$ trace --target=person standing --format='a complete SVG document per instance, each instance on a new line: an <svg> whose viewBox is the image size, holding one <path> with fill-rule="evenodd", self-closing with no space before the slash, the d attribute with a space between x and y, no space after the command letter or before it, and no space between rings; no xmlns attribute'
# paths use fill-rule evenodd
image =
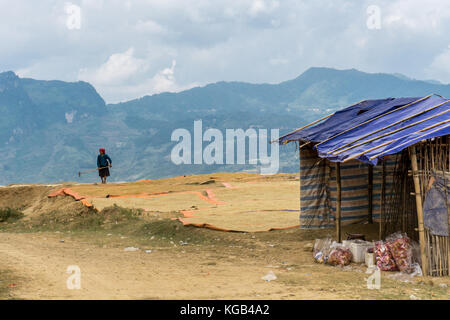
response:
<svg viewBox="0 0 450 320"><path fill-rule="evenodd" d="M100 148L99 150L99 154L97 158L97 165L99 173L100 179L101 177L102 184L106 184L106 180L108 176L110 176L109 168L112 167L112 162L111 158L107 155L104 148Z"/></svg>

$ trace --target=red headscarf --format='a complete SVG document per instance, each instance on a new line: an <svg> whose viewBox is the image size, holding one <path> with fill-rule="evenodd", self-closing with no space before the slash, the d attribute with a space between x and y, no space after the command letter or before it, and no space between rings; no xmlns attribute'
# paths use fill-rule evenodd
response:
<svg viewBox="0 0 450 320"><path fill-rule="evenodd" d="M100 152L101 152L105 153L105 149L104 148L100 148L99 151Z"/></svg>

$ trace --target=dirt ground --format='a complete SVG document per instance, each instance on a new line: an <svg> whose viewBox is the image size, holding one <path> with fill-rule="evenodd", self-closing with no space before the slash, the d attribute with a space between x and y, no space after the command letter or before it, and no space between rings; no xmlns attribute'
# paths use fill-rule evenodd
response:
<svg viewBox="0 0 450 320"><path fill-rule="evenodd" d="M98 212L69 197L47 198L49 194L62 186L11 186L0 190L0 207L15 207L25 213L25 217L14 222L0 223L0 299L412 299L449 299L449 278L416 277L407 282L391 279L391 273L382 273L381 290L367 288L366 279L370 276L363 265L352 264L345 268L316 264L308 247L315 239L328 235L334 236L334 230L301 230L297 228L264 232L227 232L187 226L172 218L183 217L179 210L131 210L118 207L106 207ZM198 176L174 178L163 181L144 181L126 186L130 194L149 192L174 192L203 189L205 181L214 180L206 185L227 181L231 184L242 182L275 184L292 180L289 175L267 178L242 174L231 175L219 174L214 178ZM108 185L109 190L101 189L96 185L82 185L66 184L81 194L88 194L89 187L99 198L104 193L111 194L124 186ZM376 239L378 226L374 225L354 225L345 227L344 232L365 233L369 239ZM81 273L81 289L68 290L67 281L70 276L67 271L68 266L78 266ZM278 278L270 282L260 279L271 270ZM125 251L130 247L139 248L135 251ZM292 199L298 198L298 193L293 193Z"/></svg>

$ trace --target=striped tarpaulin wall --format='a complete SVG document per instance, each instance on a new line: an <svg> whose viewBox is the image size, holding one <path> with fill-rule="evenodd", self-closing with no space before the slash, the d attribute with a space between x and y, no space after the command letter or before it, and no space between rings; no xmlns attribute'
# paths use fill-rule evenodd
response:
<svg viewBox="0 0 450 320"><path fill-rule="evenodd" d="M361 223L367 221L368 217L368 166L359 161L355 160L352 160L346 163L341 163L341 188L342 192L341 197L341 217L342 225L346 225L356 223ZM334 163L330 163L331 167L330 174L330 195L333 215L337 214L336 213L337 186L336 179L336 169Z"/></svg>
<svg viewBox="0 0 450 320"><path fill-rule="evenodd" d="M329 196L329 168L326 160L322 159L317 156L317 152L307 147L301 149L300 154L300 228L328 228L334 226L334 217L330 211Z"/></svg>
<svg viewBox="0 0 450 320"><path fill-rule="evenodd" d="M381 212L382 179L382 163L380 162L373 170L373 220L376 222L380 222ZM397 155L392 155L385 157L385 167L386 185L385 189L386 195L386 199L389 199L392 189L394 174L397 162Z"/></svg>
<svg viewBox="0 0 450 320"><path fill-rule="evenodd" d="M328 228L335 227L335 221L337 192L336 173L335 164L318 157L316 152L310 148L302 148L300 152L300 228ZM368 166L360 161L352 160L346 163L341 163L341 221L342 225L367 222L368 218ZM382 178L382 165L377 165L373 171L373 208L372 215L374 221L378 222L380 218L381 206ZM386 193L391 189L392 182L395 165L395 155L386 161Z"/></svg>

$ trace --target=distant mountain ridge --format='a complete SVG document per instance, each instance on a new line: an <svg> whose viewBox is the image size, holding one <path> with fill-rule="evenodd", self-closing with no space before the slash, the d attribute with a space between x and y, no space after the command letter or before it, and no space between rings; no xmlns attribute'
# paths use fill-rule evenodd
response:
<svg viewBox="0 0 450 320"><path fill-rule="evenodd" d="M176 143L171 141L171 133L179 127L193 131L193 121L201 119L205 129L210 127L219 129L278 128L282 134L341 108L362 100L392 97L423 96L434 93L450 97L450 85L411 79L395 74L369 74L354 69L342 70L327 68L310 68L297 78L276 84L253 84L241 82L218 82L176 93L161 93L117 104L106 104L91 84L83 82L44 81L18 77L14 72L0 72L0 151L0 184L70 181L96 181L95 175L87 175L80 180L76 174L81 169L95 168L95 158L99 147L105 147L113 160L113 180L118 181L226 171L256 170L254 165L226 165L185 165L177 166L170 161L170 151ZM294 172L298 170L298 155L292 146L280 147L280 172Z"/></svg>

